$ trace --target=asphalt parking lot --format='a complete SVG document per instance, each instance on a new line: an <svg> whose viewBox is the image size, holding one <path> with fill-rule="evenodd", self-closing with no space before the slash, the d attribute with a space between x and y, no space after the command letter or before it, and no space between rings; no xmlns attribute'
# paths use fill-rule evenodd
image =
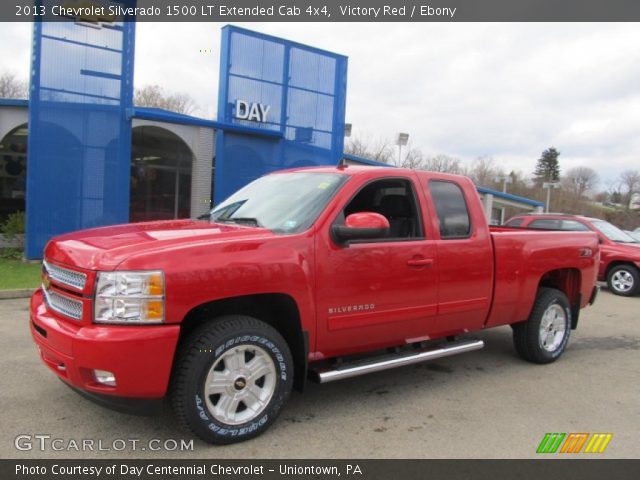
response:
<svg viewBox="0 0 640 480"><path fill-rule="evenodd" d="M149 451L147 440L157 439L156 448L166 440L192 438L178 427L169 410L157 417L137 417L116 413L88 402L62 384L40 361L28 331L28 300L0 300L0 347L2 380L0 391L0 457L5 458L242 458L531 458L546 432L610 432L614 434L603 458L640 458L640 297L622 299L603 290L596 305L583 311L578 330L573 332L567 351L557 363L545 366L530 365L514 355L509 326L476 334L486 342L484 350L325 385L310 384L305 394L294 394L276 424L267 433L251 441L227 447L216 447L194 440L192 451ZM16 436L42 434L57 438L62 451L40 450L36 440L31 451L15 449ZM124 439L128 446L122 451L111 450L78 452L68 446L87 438L101 442L102 448L121 447L113 440ZM139 439L135 452L128 439ZM574 457L593 458L585 453Z"/></svg>

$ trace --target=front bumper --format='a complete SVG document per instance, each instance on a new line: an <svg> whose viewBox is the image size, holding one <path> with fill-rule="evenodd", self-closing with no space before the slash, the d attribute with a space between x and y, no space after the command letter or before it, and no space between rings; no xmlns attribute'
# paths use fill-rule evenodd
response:
<svg viewBox="0 0 640 480"><path fill-rule="evenodd" d="M160 399L166 394L179 333L179 325L126 326L85 324L66 319L48 310L44 304L42 290L37 290L31 298L30 311L30 330L44 364L71 387L84 391L91 397L102 396L124 397L130 399ZM108 386L96 382L93 373L94 369L106 370L115 373L116 386Z"/></svg>

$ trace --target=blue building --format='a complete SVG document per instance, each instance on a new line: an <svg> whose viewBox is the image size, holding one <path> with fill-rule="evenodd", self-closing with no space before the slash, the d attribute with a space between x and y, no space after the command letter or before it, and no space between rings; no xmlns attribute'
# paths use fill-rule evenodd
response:
<svg viewBox="0 0 640 480"><path fill-rule="evenodd" d="M170 217L197 214L207 210L211 199L218 201L253 179L269 171L295 166L338 163L343 150L347 63L346 57L289 41L230 26L222 29L220 76L218 98L218 120L210 121L158 111L133 108L133 83L135 22L108 20L94 22L36 22L34 26L28 145L29 159L26 182L26 257L38 258L45 244L53 235L72 230L150 218L151 211ZM197 156L211 155L196 166L199 183L189 193L188 158L181 154L171 155L171 166L163 162L170 148L178 147L172 137L156 142L161 132L148 125L138 131L133 130L133 118L201 127ZM173 182L175 198L169 198L161 186ZM144 154L131 150L135 134L140 136L135 146L144 145Z"/></svg>
<svg viewBox="0 0 640 480"><path fill-rule="evenodd" d="M52 236L72 230L132 221L196 217L243 185L269 171L301 166L336 164L343 158L347 71L347 58L341 55L232 26L222 28L217 120L213 121L156 109L133 107L133 83L135 23L108 21L87 25L82 22L40 22L34 28L30 101L0 99L0 215L27 208L25 252L27 258L41 258L43 247ZM501 192L482 192L491 219L494 199L501 199ZM525 199L516 200L524 208L536 208L538 203ZM376 163L365 160L346 156L350 163Z"/></svg>

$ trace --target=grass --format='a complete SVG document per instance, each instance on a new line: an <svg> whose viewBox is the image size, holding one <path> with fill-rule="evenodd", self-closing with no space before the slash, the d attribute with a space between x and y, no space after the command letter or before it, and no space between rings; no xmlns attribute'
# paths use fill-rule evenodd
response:
<svg viewBox="0 0 640 480"><path fill-rule="evenodd" d="M0 258L0 290L27 288L35 288L41 283L40 279L41 263L27 263L20 260Z"/></svg>

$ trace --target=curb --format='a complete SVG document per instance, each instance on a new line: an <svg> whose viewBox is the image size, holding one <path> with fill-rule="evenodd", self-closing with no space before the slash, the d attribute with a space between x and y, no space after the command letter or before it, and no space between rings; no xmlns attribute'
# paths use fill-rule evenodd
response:
<svg viewBox="0 0 640 480"><path fill-rule="evenodd" d="M9 299L29 298L37 288L25 288L23 289L0 290L0 300Z"/></svg>

